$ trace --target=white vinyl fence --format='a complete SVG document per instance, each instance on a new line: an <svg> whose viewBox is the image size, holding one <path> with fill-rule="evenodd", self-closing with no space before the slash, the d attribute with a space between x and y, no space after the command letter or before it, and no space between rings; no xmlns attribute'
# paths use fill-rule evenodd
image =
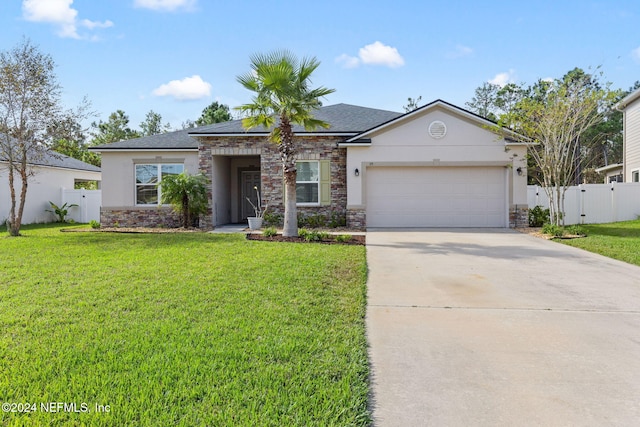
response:
<svg viewBox="0 0 640 427"><path fill-rule="evenodd" d="M100 221L101 190L69 189L62 188L62 205L65 203L72 204L76 204L79 206L70 208L67 218L72 219L76 222L83 223L87 223L93 220Z"/></svg>
<svg viewBox="0 0 640 427"><path fill-rule="evenodd" d="M638 219L640 215L640 183L613 183L607 184L586 184L568 187L565 196L565 225L575 224L606 223ZM549 201L542 187L530 185L528 189L528 204L530 209L538 205L545 208L549 208Z"/></svg>

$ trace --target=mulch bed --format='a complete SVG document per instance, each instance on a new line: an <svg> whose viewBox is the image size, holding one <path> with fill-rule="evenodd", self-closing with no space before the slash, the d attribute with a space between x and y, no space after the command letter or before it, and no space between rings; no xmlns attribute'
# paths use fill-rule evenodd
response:
<svg viewBox="0 0 640 427"><path fill-rule="evenodd" d="M258 233L247 233L246 238L249 240L261 241L280 242L305 243L337 244L346 245L365 245L366 241L366 235L352 235L350 240L342 242L335 241L335 235L331 235L328 239L324 239L317 241L307 241L300 237L285 237L280 234L268 237Z"/></svg>

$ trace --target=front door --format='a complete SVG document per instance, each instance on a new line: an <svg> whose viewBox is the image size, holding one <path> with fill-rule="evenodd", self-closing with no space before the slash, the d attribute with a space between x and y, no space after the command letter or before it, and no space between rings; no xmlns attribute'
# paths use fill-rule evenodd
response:
<svg viewBox="0 0 640 427"><path fill-rule="evenodd" d="M255 216L255 211L247 199L248 197L254 205L258 206L256 189L256 186L259 191L261 187L260 171L241 171L241 199L240 203L242 220L245 221L249 217Z"/></svg>

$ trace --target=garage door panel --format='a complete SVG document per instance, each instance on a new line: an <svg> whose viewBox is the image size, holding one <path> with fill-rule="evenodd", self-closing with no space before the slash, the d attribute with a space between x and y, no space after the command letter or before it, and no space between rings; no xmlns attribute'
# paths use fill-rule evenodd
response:
<svg viewBox="0 0 640 427"><path fill-rule="evenodd" d="M496 167L372 167L367 170L366 192L367 214L367 225L371 227L504 227L506 213L504 168Z"/></svg>

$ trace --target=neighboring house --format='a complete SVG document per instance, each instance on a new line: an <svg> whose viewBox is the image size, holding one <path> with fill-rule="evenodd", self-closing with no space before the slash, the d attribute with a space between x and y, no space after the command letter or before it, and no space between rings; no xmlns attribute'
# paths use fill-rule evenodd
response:
<svg viewBox="0 0 640 427"><path fill-rule="evenodd" d="M638 89L628 95L617 104L616 108L623 112L623 168L624 182L640 182L640 89Z"/></svg>
<svg viewBox="0 0 640 427"><path fill-rule="evenodd" d="M61 154L48 151L42 158L31 163L31 167L34 172L33 176L29 178L25 206L22 218L22 224L50 222L57 218L46 210L51 208L49 203L62 204L62 189L73 189L76 183L82 182L101 181L101 175L100 168ZM0 221L4 223L8 219L10 210L10 196L8 180L7 162L0 159ZM20 177L16 176L16 200L19 204L20 191L22 187Z"/></svg>
<svg viewBox="0 0 640 427"><path fill-rule="evenodd" d="M303 215L346 216L348 227L506 227L527 224L526 163L526 146L517 142L517 135L506 130L501 137L493 131L494 123L440 99L406 114L345 104L321 107L314 116L329 123L329 128L309 132L299 127L294 128L298 148L298 209ZM163 175L185 171L194 174L202 171L209 179L210 210L200 223L201 227L208 228L223 224L243 221L253 213L246 197L256 200L254 186L261 189L263 204L268 203L270 213L282 214L284 209L282 168L277 146L267 140L268 131L262 128L243 130L240 119L201 127L94 147L102 153L103 193L101 221L104 225L141 226L171 225L175 223L168 207L160 205L157 184Z"/></svg>
<svg viewBox="0 0 640 427"><path fill-rule="evenodd" d="M596 173L604 174L604 178L603 182L606 184L614 182L624 182L623 167L623 163L617 163L594 169Z"/></svg>

